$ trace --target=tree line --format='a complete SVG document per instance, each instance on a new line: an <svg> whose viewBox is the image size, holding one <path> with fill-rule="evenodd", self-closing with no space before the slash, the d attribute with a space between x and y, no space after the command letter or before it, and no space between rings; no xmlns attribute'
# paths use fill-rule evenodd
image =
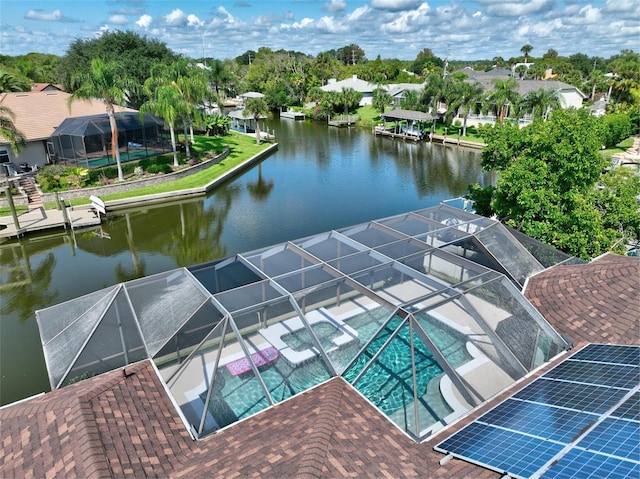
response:
<svg viewBox="0 0 640 479"><path fill-rule="evenodd" d="M162 117L171 135L174 163L177 167L176 134L182 128L186 156L190 156L189 143L194 141L194 127L222 133L228 125L228 117L202 114L216 105L221 113L224 100L249 91L263 92L264 98L251 98L245 102L245 112L256 120L271 110L314 102L313 114L319 119L341 111L347 113L358 107L362 94L348 88L340 92L325 92L320 89L330 78L343 79L355 75L378 86L373 93L373 106L382 112L393 103L384 85L390 83L414 83L422 85L415 91L408 89L400 103L401 108L442 113L442 121L450 125L455 117L462 118L464 135L468 116L474 112L492 110L498 119L496 126L483 128L481 132L487 145L482 154L483 168L500 172L495 186L472 186L469 193L481 215L496 215L506 224L575 256L589 258L611 249L620 251L629 240L640 238L640 223L635 196L640 192L640 177L622 172L603 175L606 165L598 150L604 145L614 145L633 132L637 134L640 115L640 54L627 50L606 60L578 54L563 58L551 49L540 58L533 58L531 45L522 46L523 56L505 61L498 56L484 63L484 68L520 65L514 69L517 78L497 79L491 91L484 91L480 85L468 82L461 68L469 63L442 60L425 47L412 62L377 58L369 61L357 44L311 56L298 52L260 48L233 59L185 58L172 52L165 45L130 32L112 32L91 40L76 40L62 57L34 54L18 57L0 57L0 91L19 91L32 81L58 83L71 94L70 103L80 98L101 98L112 121L115 105L126 105ZM563 81L607 97L609 114L596 119L583 110L560 111L558 96L550 90L535 91L521 97L517 94L518 78L539 77L550 68ZM0 109L0 133L17 145L21 140L17 131L11 131L11 113ZM507 118L518 118L527 113L534 119L531 127L521 129ZM117 127L112 123L114 149L120 180L122 174L117 145ZM474 67L483 69L483 62L473 62ZM260 131L256 127L256 141L260 142Z"/></svg>

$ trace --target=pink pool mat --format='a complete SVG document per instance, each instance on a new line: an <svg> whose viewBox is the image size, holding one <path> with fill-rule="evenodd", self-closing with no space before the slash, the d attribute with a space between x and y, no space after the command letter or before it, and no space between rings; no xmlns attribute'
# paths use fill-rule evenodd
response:
<svg viewBox="0 0 640 479"><path fill-rule="evenodd" d="M278 359L279 353L277 349L272 346L251 355L252 360L258 368L268 364ZM225 365L232 376L237 376L250 371L251 370L251 366L247 358L243 356L243 358L231 362Z"/></svg>

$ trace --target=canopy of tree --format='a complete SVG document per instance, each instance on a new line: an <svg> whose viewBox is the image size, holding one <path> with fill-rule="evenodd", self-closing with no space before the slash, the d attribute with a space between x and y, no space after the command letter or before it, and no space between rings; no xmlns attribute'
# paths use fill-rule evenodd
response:
<svg viewBox="0 0 640 479"><path fill-rule="evenodd" d="M530 126L520 129L516 126L498 125L485 129L483 133L487 146L482 153L483 169L497 171L499 176L495 187L471 187L470 196L476 203L476 210L483 215L496 214L501 221L514 228L570 254L586 259L592 258L607 251L623 251L627 240L640 238L640 216L635 196L640 190L640 177L618 170L603 174L608 161L599 153L607 130L602 119L592 117L585 110L559 110L553 112L548 121L537 120Z"/></svg>
<svg viewBox="0 0 640 479"><path fill-rule="evenodd" d="M115 61L122 65L123 69L130 81L130 87L127 91L127 99L130 106L137 109L144 101L142 86L150 74L151 68L158 63L170 63L178 57L163 43L142 37L133 32L125 32L117 31L106 33L98 38L87 40L76 40L68 48L65 56L61 59L56 80L61 83L66 91L72 92L76 90L78 86L72 79L90 71L91 59L99 58L106 62Z"/></svg>

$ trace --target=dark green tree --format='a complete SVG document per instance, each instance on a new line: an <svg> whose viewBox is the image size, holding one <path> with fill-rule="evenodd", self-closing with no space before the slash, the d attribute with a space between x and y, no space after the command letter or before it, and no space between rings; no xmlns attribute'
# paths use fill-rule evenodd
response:
<svg viewBox="0 0 640 479"><path fill-rule="evenodd" d="M367 61L364 50L356 44L351 44L338 49L336 53L336 58L345 65L354 65L362 63Z"/></svg>
<svg viewBox="0 0 640 479"><path fill-rule="evenodd" d="M146 99L142 87L149 76L153 66L159 63L169 64L178 58L165 44L153 39L148 39L130 31L125 32L116 31L106 33L100 37L87 40L79 39L73 42L68 48L58 67L58 78L66 91L73 93L79 86L73 79L90 73L92 59L99 58L106 62L115 61L122 65L124 71L131 80L129 87L126 92L127 103L133 108L138 108Z"/></svg>
<svg viewBox="0 0 640 479"><path fill-rule="evenodd" d="M417 75L426 75L430 73L440 73L444 67L444 61L438 57L434 55L430 48L424 48L417 56L411 65L410 70Z"/></svg>
<svg viewBox="0 0 640 479"><path fill-rule="evenodd" d="M487 193L491 194L490 213L495 213L504 223L569 254L588 259L610 250L617 252L632 235L637 235L639 221L635 196L637 192L637 179L602 176L607 160L599 152L605 134L603 123L583 110L558 110L553 112L547 121L537 120L530 126L520 129L516 126L500 125L482 130L487 145L482 154L483 169L499 171L499 177L493 191L475 186L471 194L472 200L478 198L484 208Z"/></svg>

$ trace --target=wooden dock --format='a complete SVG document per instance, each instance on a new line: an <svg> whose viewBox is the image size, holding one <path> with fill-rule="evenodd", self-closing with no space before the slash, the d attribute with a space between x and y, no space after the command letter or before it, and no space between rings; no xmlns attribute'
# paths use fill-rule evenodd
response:
<svg viewBox="0 0 640 479"><path fill-rule="evenodd" d="M374 135L396 138L413 141L421 141L428 137L428 135L420 135L398 131L395 131L391 129L384 129L376 126L373 130Z"/></svg>
<svg viewBox="0 0 640 479"><path fill-rule="evenodd" d="M332 120L330 117L328 120L328 124L329 126L340 127L347 127L352 126L356 124L356 120L355 118L347 117L347 119L336 119Z"/></svg>
<svg viewBox="0 0 640 479"><path fill-rule="evenodd" d="M80 206L82 207L66 208L66 218L62 210L46 210L38 208L22 214L18 216L19 227L16 227L14 220L12 216L4 216L0 217L0 238L17 238L30 233L46 230L66 228L72 228L75 230L82 228L101 225L101 218L88 206Z"/></svg>

